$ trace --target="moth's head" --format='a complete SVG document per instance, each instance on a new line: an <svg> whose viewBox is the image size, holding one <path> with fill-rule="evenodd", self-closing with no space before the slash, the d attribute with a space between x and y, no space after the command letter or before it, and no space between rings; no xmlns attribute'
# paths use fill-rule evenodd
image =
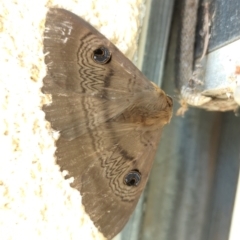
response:
<svg viewBox="0 0 240 240"><path fill-rule="evenodd" d="M171 97L168 95L164 93L166 96L166 101L169 108L171 108L172 111L173 105L173 101L172 97Z"/></svg>
<svg viewBox="0 0 240 240"><path fill-rule="evenodd" d="M172 116L173 106L173 99L168 95L154 83L152 82L155 92L155 96L154 98L158 100L153 102L155 102L155 103L152 110L153 114L152 113L153 118L156 118L160 125L164 125L170 122Z"/></svg>
<svg viewBox="0 0 240 240"><path fill-rule="evenodd" d="M162 124L164 125L170 122L171 118L172 118L173 106L173 101L171 97L167 95L163 92L164 94L164 98L163 96L159 99L159 103L161 106L161 111L159 113L159 118Z"/></svg>

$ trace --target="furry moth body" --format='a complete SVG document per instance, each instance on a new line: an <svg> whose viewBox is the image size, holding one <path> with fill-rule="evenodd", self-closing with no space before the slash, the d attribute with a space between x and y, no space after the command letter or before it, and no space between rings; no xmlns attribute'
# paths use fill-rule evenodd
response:
<svg viewBox="0 0 240 240"><path fill-rule="evenodd" d="M132 213L145 186L151 168L163 125L169 122L172 115L172 100L163 91L150 81L108 40L89 24L79 17L66 10L53 8L48 11L46 18L44 37L44 46L45 62L47 66L47 74L43 80L42 92L52 95L52 103L43 107L46 117L53 129L60 132L60 136L56 144L57 148L56 152L57 162L63 170L67 170L67 177L74 177L74 182L70 185L79 191L82 197L82 202L87 212L97 228L109 239L116 235L124 226Z"/></svg>

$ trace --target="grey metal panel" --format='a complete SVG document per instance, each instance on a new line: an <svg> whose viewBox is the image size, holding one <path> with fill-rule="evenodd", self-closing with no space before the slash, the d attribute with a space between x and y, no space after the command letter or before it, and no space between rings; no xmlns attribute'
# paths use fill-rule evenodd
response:
<svg viewBox="0 0 240 240"><path fill-rule="evenodd" d="M220 47L240 38L240 1L238 0L213 0L213 9L214 15L212 28L211 37L209 44L209 50L212 51L212 50Z"/></svg>
<svg viewBox="0 0 240 240"><path fill-rule="evenodd" d="M222 113L216 112L208 112L204 110L196 109L190 109L183 118L175 116L176 110L180 107L177 102L178 98L175 91L174 82L175 46L176 31L172 31L167 54L167 58L165 72L163 76L163 88L170 96L176 96L174 110L174 115L170 124L164 129L158 151L143 200L145 201L144 205L139 204L137 219L137 228L131 228L131 223L134 227L134 222L130 223L125 229L122 236L123 240L204 240L227 240L228 237L239 169L240 117L236 117L233 112ZM155 55L164 54L164 51L159 51L158 43L161 38L156 32L154 17L158 18L161 16L156 7L153 7L151 14L153 15L149 22L152 27L149 36L149 42L146 48L146 55L144 60L143 71L147 77L159 83L161 76L159 73L159 68L163 62L155 63L165 57ZM142 223L141 221L142 213L143 213ZM141 224L139 228L139 220Z"/></svg>
<svg viewBox="0 0 240 240"><path fill-rule="evenodd" d="M239 168L239 160L238 156L239 152L238 144L240 141L240 121L231 113L213 113L191 108L184 119L174 117L170 125L165 129L164 133L149 182L149 186L144 219L142 229L142 240L152 239L167 240L186 240L191 239L198 240L227 240L228 236ZM232 134L232 130L236 131L231 138L226 137Z"/></svg>
<svg viewBox="0 0 240 240"><path fill-rule="evenodd" d="M203 18L204 5L201 3L204 1L210 1L211 31L211 37L209 43L208 52L210 52L239 39L240 39L240 0L200 0L201 2L199 9L199 18L197 30L196 34L196 38L197 44L196 43L197 50L197 54L199 57L202 53L202 39L201 34L202 30Z"/></svg>
<svg viewBox="0 0 240 240"><path fill-rule="evenodd" d="M240 151L239 147L240 139L240 118L233 115L230 111L229 113L223 114L220 143L218 152L216 160L217 160L217 165L214 182L214 188L212 194L212 210L211 219L210 232L209 239L218 240L224 239L228 239L228 233L223 230L230 227L231 220L233 207L234 203L236 183L236 179L239 173L239 155Z"/></svg>
<svg viewBox="0 0 240 240"><path fill-rule="evenodd" d="M144 219L142 227L141 238L143 240L154 239L165 240L186 240L191 239L198 240L216 239L223 240L227 240L232 211L239 168L239 160L238 156L239 152L240 132L240 118L235 116L233 112L228 113L208 112L197 109L190 109L184 118L174 116L169 126L165 128L149 182L149 186ZM166 73L163 78L168 80L162 85L167 92L174 95L173 74L174 49L171 44L171 51L167 63ZM175 102L175 112L178 107Z"/></svg>
<svg viewBox="0 0 240 240"><path fill-rule="evenodd" d="M146 40L144 59L142 68L142 72L150 79L155 82L161 87L161 82L164 64L166 51L168 42L169 31L171 22L172 13L174 0L151 0L151 13L149 18L149 22L147 32L147 42Z"/></svg>
<svg viewBox="0 0 240 240"><path fill-rule="evenodd" d="M176 110L180 107L175 100L174 115L171 122L164 130L149 182L147 191L145 213L141 230L140 240L210 240L214 239L223 240L227 240L228 238L230 224L239 168L239 159L238 155L240 151L239 147L240 137L240 118L235 116L233 112L226 113L210 112L198 109L190 109L183 118L175 116ZM175 46L176 31L173 31L169 45L163 84L163 89L172 96L177 95L174 91L174 82ZM232 138L228 137L235 131Z"/></svg>

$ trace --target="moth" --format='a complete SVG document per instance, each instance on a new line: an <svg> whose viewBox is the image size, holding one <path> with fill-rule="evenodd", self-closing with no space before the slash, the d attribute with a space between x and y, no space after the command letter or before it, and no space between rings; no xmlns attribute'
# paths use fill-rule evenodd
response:
<svg viewBox="0 0 240 240"><path fill-rule="evenodd" d="M56 143L57 150L55 154L60 168L67 171L67 178L73 177L75 181L70 185L80 192L85 210L98 229L107 239L111 239L123 228L133 211L146 184L153 162L154 157L160 138L162 127L171 120L173 100L153 83L148 80L113 44L89 24L79 17L68 11L63 9L52 8L47 12L43 42L47 74L43 80L43 93L52 95L52 103L43 106L43 110L53 129L60 132L60 136Z"/></svg>

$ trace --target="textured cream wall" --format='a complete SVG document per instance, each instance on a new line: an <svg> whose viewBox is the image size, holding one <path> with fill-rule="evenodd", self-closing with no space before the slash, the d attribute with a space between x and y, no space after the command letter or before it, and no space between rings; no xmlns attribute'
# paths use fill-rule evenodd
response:
<svg viewBox="0 0 240 240"><path fill-rule="evenodd" d="M53 132L44 118L44 114L41 108L44 103L48 102L50 98L41 93L42 80L46 72L42 50L42 39L44 27L45 15L48 7L57 6L70 10L86 19L117 45L129 58L133 58L135 52L137 48L137 42L144 11L143 0L81 0L77 1L71 0L54 1L40 0L0 0L0 147L1 151L0 158L0 240L15 239L33 240L42 239L46 240L69 239L103 239L84 212L84 208L81 205L81 197L77 191L71 188L56 164L54 156L55 149L54 142L59 135Z"/></svg>

